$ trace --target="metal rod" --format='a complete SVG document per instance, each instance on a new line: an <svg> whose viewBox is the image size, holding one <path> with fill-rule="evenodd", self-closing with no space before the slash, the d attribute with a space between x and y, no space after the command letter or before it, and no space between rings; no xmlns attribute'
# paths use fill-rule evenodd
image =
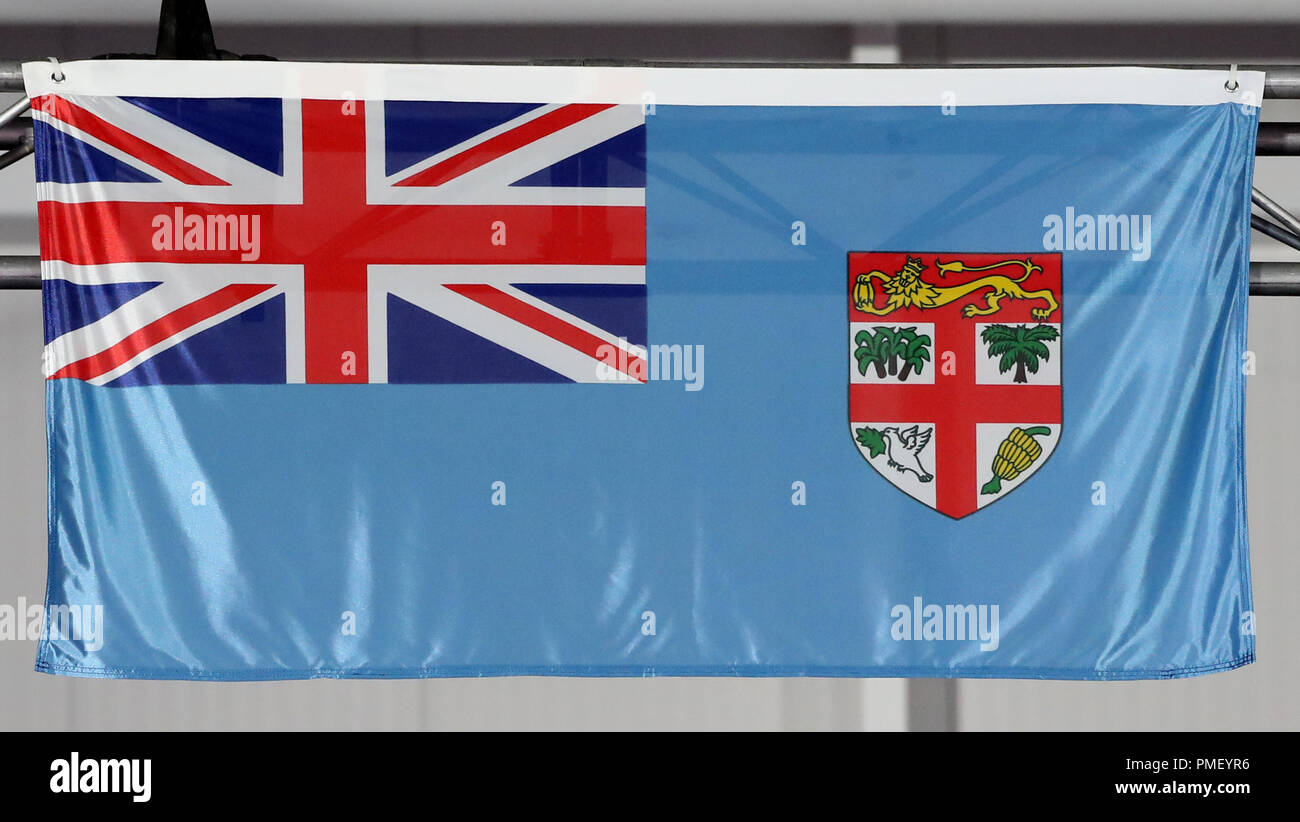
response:
<svg viewBox="0 0 1300 822"><path fill-rule="evenodd" d="M1265 67L1261 66L1253 68L1266 70L1264 97L1275 99L1300 99L1300 66L1279 66Z"/></svg>
<svg viewBox="0 0 1300 822"><path fill-rule="evenodd" d="M1250 293L1255 296L1300 296L1300 262L1251 262L1249 271ZM41 280L39 256L0 256L0 289L39 289Z"/></svg>
<svg viewBox="0 0 1300 822"><path fill-rule="evenodd" d="M1292 233L1300 237L1300 221L1282 206L1270 198L1257 188L1252 187L1252 203L1258 207Z"/></svg>
<svg viewBox="0 0 1300 822"><path fill-rule="evenodd" d="M0 91L24 91L24 84L21 65L21 61L0 61Z"/></svg>
<svg viewBox="0 0 1300 822"><path fill-rule="evenodd" d="M1067 67L1063 64L931 64L910 66L891 64L827 63L750 63L672 62L653 61L643 62L598 60L584 61L563 60L526 62L530 65L576 65L677 67L766 67L850 69L873 70L893 68L946 68ZM1267 122L1259 124L1256 151L1258 156L1300 156L1300 123ZM1243 66L1240 70L1262 70L1266 72L1265 98L1286 99L1300 99L1300 66ZM0 61L0 91L23 91L21 63L17 61ZM30 118L22 118L16 122L26 124L25 132L5 124L4 116L0 114L0 149L15 147L30 134ZM1155 66L1170 68L1217 69L1222 66ZM462 64L473 65L474 61L466 61Z"/></svg>
<svg viewBox="0 0 1300 822"><path fill-rule="evenodd" d="M851 63L743 63L602 61L589 61L602 66L701 67L705 66L736 67L826 68L872 70L895 68L995 68L1065 67L1065 64L971 64L878 65ZM1250 294L1260 296L1300 296L1300 263L1256 262L1250 266ZM1300 155L1300 124L1284 123L1261 123L1257 146L1260 155ZM38 289L40 285L39 257L0 256L0 289ZM1300 66L1240 66L1241 71L1262 70L1266 72L1264 98L1269 99L1300 99ZM30 153L30 118L21 118L0 128L0 148L13 146L16 150L0 157L0 168ZM21 61L0 61L0 91L24 91ZM529 61L535 65L583 65L585 61L557 60L553 61ZM1155 65L1165 68L1218 69L1221 65ZM1261 209L1278 219L1277 215L1260 205ZM1272 223L1262 222L1276 231Z"/></svg>
<svg viewBox="0 0 1300 822"><path fill-rule="evenodd" d="M1300 251L1300 237L1273 223L1262 216L1251 214L1251 227L1260 232L1295 249Z"/></svg>
<svg viewBox="0 0 1300 822"><path fill-rule="evenodd" d="M7 289L41 289L41 279L39 257L33 256L0 256L0 290Z"/></svg>
<svg viewBox="0 0 1300 822"><path fill-rule="evenodd" d="M587 65L641 67L821 68L872 70L899 68L1032 68L1091 67L1077 64L1050 63L970 64L871 64L831 62L806 63L677 61L551 60L534 60L521 63L527 65ZM1241 65L1239 71L1266 71L1264 95L1265 99L1300 99L1300 65ZM24 91L20 60L0 60L0 91ZM1211 70L1222 70L1227 77L1227 64L1195 65L1152 64L1145 67ZM491 61L446 61L462 65L491 64ZM433 59L424 62L439 62Z"/></svg>
<svg viewBox="0 0 1300 822"><path fill-rule="evenodd" d="M1256 145L1256 156L1295 156L1300 155L1300 124L1294 123L1272 122L1264 122L1259 124Z"/></svg>
<svg viewBox="0 0 1300 822"><path fill-rule="evenodd" d="M7 125L30 107L30 100L24 97L11 105L2 112L0 112L0 126Z"/></svg>
<svg viewBox="0 0 1300 822"><path fill-rule="evenodd" d="M1256 145L1256 155L1261 156L1300 156L1300 122L1268 122L1260 124ZM0 150L12 148L30 139L32 131L32 121L30 117L18 117L11 122L0 126Z"/></svg>
<svg viewBox="0 0 1300 822"><path fill-rule="evenodd" d="M0 156L0 170L4 169L34 152L34 143L30 140L23 143Z"/></svg>
<svg viewBox="0 0 1300 822"><path fill-rule="evenodd" d="M17 117L12 122L0 126L0 151L15 148L32 139L32 121L30 117Z"/></svg>
<svg viewBox="0 0 1300 822"><path fill-rule="evenodd" d="M1300 262L1252 262L1250 266L1250 295L1255 296L1300 296Z"/></svg>

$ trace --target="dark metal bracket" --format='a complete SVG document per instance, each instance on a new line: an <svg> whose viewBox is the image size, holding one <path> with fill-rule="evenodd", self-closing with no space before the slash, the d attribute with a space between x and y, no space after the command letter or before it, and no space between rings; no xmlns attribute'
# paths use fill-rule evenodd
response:
<svg viewBox="0 0 1300 822"><path fill-rule="evenodd" d="M263 55L241 55L216 48L213 30L205 0L161 0L158 35L154 54L112 53L99 56L93 59L149 59L172 60L274 60L275 58Z"/></svg>

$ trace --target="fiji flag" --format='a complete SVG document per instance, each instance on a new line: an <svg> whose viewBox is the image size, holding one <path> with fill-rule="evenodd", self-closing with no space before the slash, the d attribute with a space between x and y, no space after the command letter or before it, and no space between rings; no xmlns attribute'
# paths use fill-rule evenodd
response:
<svg viewBox="0 0 1300 822"><path fill-rule="evenodd" d="M1242 447L1250 185L1263 75L1246 71L1229 90L1223 72L1150 69L837 70L330 65L277 63L96 61L24 67L35 123L45 313L50 569L38 671L69 675L200 680L517 675L941 676L1124 679L1181 677L1236 668L1255 659Z"/></svg>
<svg viewBox="0 0 1300 822"><path fill-rule="evenodd" d="M645 130L640 105L394 101L354 102L257 98L103 97L51 93L33 100L44 238L47 374L102 385L321 382L489 383L595 381L604 362L640 370L646 337L644 220Z"/></svg>

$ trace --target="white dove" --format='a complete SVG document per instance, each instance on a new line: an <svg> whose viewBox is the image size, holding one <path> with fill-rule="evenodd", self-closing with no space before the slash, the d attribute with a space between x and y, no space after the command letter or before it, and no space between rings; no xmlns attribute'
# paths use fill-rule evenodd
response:
<svg viewBox="0 0 1300 822"><path fill-rule="evenodd" d="M919 453L930 444L933 428L918 432L918 426L914 425L901 431L896 427L886 427L880 433L886 445L886 455L889 466L901 472L911 471L917 474L921 482L930 482L934 476L924 468L920 462Z"/></svg>

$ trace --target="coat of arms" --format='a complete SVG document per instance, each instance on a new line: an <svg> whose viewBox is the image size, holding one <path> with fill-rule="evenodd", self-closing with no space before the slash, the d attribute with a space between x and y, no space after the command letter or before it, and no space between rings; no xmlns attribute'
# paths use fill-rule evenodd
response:
<svg viewBox="0 0 1300 822"><path fill-rule="evenodd" d="M1045 464L1061 437L1062 272L1060 254L1001 254L851 252L848 256L849 430L860 453L889 482L925 505L959 519L1011 493Z"/></svg>

